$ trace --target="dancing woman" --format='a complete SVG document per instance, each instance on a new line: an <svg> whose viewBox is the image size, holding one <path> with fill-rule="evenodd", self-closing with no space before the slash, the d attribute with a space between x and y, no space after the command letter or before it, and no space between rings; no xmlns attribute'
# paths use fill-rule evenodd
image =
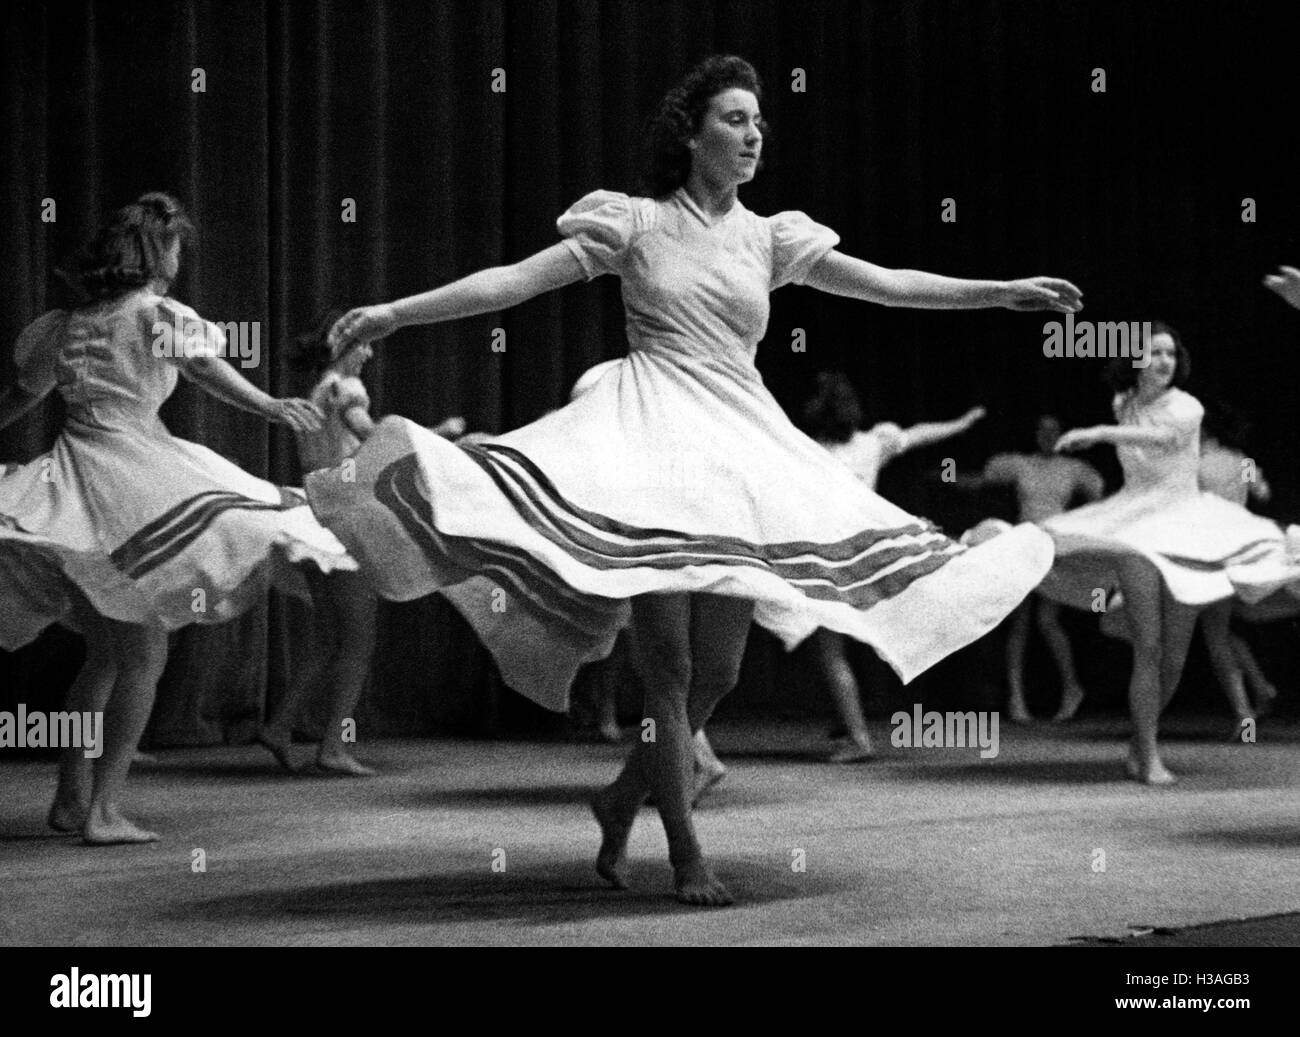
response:
<svg viewBox="0 0 1300 1037"><path fill-rule="evenodd" d="M741 205L736 192L758 170L764 134L759 81L751 65L733 56L706 59L664 98L652 126L652 191L644 198L597 190L558 219L563 241L515 264L486 270L423 294L349 312L334 329L336 347L383 337L402 327L498 311L577 281L611 273L621 278L631 353L576 400L531 425L460 450L402 419L385 419L357 453L354 481L321 471L306 480L313 508L356 554L382 595L402 600L441 590L475 627L510 685L552 709L563 709L576 667L608 653L617 632L635 612L638 669L647 693L641 737L620 775L594 802L604 838L596 867L612 885L625 887L625 846L637 811L652 789L666 830L679 900L718 905L731 899L704 859L691 818L692 738L736 679L751 616L792 647L822 626L873 644L906 681L998 623L1037 583L1050 564L1050 540L1033 526L1019 527L970 551L875 495L788 420L753 366L755 351L767 328L770 292L790 282L892 306L1077 310L1079 290L1062 280L972 281L881 268L836 251L837 235L797 211L761 218Z"/></svg>
<svg viewBox="0 0 1300 1037"><path fill-rule="evenodd" d="M1134 655L1128 698L1134 727L1126 768L1130 777L1155 786L1176 781L1160 757L1157 741L1159 716L1178 686L1199 609L1237 595L1255 601L1296 580L1299 574L1285 562L1286 542L1278 526L1198 487L1199 436L1204 407L1182 388L1190 375L1190 358L1177 333L1165 323L1153 322L1147 365L1136 369L1130 360L1115 359L1108 370L1114 388L1113 411L1119 424L1073 430L1061 436L1056 449L1068 452L1105 442L1115 445L1125 475L1122 490L1103 500L1049 519L1042 524L1057 544L1057 561L1040 591L1060 602L1085 607L1118 586Z"/></svg>
<svg viewBox="0 0 1300 1037"><path fill-rule="evenodd" d="M826 371L818 373L816 390L803 407L802 428L834 456L848 466L863 484L874 492L882 467L908 451L932 445L967 431L986 414L983 407L972 408L961 417L950 421L917 423L905 429L891 422L881 422L864 431L861 427L864 419L861 402L851 382L842 372ZM873 749L861 704L859 686L848 657L845 635L821 628L809 639L813 654L831 693L840 722L846 733L844 742L832 749L827 762L839 764L859 763L873 758Z"/></svg>
<svg viewBox="0 0 1300 1037"><path fill-rule="evenodd" d="M69 694L68 710L105 713L103 753L92 763L76 748L65 749L50 824L60 831L82 831L88 843L148 842L159 837L124 817L118 800L167 658L167 632L189 624L222 622L261 600L273 579L301 591L301 576L286 563L309 560L324 570L356 567L337 540L314 520L303 499L248 474L209 449L172 437L157 415L181 373L217 398L299 431L318 427L320 413L305 400L272 398L242 377L222 358L226 344L221 330L165 294L179 271L180 249L191 225L174 197L153 192L115 212L80 256L72 278L89 298L74 310L48 312L22 331L14 354L20 377L0 401L0 425L9 424L57 388L66 403L66 423L52 450L26 465L9 466L0 481L0 647L13 651L56 621L80 630L87 642L87 658Z"/></svg>
<svg viewBox="0 0 1300 1037"><path fill-rule="evenodd" d="M1040 415L1036 428L1036 454L1003 453L989 459L981 476L963 477L959 484L968 489L990 484L1009 484L1015 488L1020 522L1041 522L1068 509L1079 497L1090 504L1103 496L1104 484L1096 470L1084 461L1054 452L1061 433L1060 421L1053 415ZM1062 681L1062 698L1053 722L1071 720L1086 697L1075 667L1069 638L1060 622L1060 604L1036 593L1017 610L1011 621L1007 645L1008 711L1012 720L1023 724L1032 720L1026 702L1024 687L1024 668L1031 621L1035 619L1050 651Z"/></svg>

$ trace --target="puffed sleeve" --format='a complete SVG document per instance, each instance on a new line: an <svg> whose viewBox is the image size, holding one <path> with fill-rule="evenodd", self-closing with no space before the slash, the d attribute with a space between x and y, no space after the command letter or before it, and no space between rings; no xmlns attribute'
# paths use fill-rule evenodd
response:
<svg viewBox="0 0 1300 1037"><path fill-rule="evenodd" d="M1204 415L1203 405L1193 396L1183 391L1174 389L1171 394L1168 404L1157 420L1173 428L1182 436L1194 435L1199 431Z"/></svg>
<svg viewBox="0 0 1300 1037"><path fill-rule="evenodd" d="M869 434L877 441L879 452L879 465L880 468L906 450L906 435L900 426L891 422L883 422L877 424L870 429Z"/></svg>
<svg viewBox="0 0 1300 1037"><path fill-rule="evenodd" d="M227 356L227 340L224 330L218 325L206 320L190 307L173 299L165 297L157 305L153 341L155 354L173 360L207 357L218 358Z"/></svg>
<svg viewBox="0 0 1300 1037"><path fill-rule="evenodd" d="M772 216L769 221L772 240L772 265L770 286L773 290L789 283L802 284L813 267L840 242L840 238L833 230L815 222L801 211L785 211Z"/></svg>
<svg viewBox="0 0 1300 1037"><path fill-rule="evenodd" d="M598 190L583 197L557 219L557 229L581 265L588 280L603 274L621 272L625 256L634 234L636 215L632 199L627 194Z"/></svg>
<svg viewBox="0 0 1300 1037"><path fill-rule="evenodd" d="M69 315L63 310L54 310L46 313L22 330L15 346L14 361L18 372L17 385L32 396L44 396L53 390L57 383L56 364L62 336Z"/></svg>

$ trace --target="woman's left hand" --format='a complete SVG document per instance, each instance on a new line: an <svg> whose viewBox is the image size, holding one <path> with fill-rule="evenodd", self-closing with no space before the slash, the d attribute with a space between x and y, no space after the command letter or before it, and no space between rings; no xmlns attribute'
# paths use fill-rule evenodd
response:
<svg viewBox="0 0 1300 1037"><path fill-rule="evenodd" d="M1024 311L1053 310L1059 312L1077 312L1082 309L1082 294L1079 288L1067 280L1043 276L1007 281L1002 289L999 305L1013 310Z"/></svg>

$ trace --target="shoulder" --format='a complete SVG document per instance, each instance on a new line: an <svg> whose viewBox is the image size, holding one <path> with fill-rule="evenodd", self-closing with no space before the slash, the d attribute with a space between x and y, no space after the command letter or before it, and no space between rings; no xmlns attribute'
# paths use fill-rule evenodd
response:
<svg viewBox="0 0 1300 1037"><path fill-rule="evenodd" d="M659 204L653 199L600 189L588 193L570 206L556 221L562 234L567 234L597 226L621 228L629 235L633 235L655 225Z"/></svg>
<svg viewBox="0 0 1300 1037"><path fill-rule="evenodd" d="M1204 407L1197 398L1181 389L1173 388L1166 393L1166 404L1171 413L1180 417L1194 417L1198 419L1204 416Z"/></svg>
<svg viewBox="0 0 1300 1037"><path fill-rule="evenodd" d="M21 369L35 362L39 357L48 353L58 345L68 321L69 313L64 310L51 310L32 321L20 332L14 350L14 364Z"/></svg>

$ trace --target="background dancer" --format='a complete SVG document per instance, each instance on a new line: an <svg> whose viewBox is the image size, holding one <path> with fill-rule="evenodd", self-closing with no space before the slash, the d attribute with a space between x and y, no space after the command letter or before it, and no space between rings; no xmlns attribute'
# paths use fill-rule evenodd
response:
<svg viewBox="0 0 1300 1037"><path fill-rule="evenodd" d="M148 842L159 837L125 818L118 800L147 720L167 656L169 631L188 624L223 622L262 600L274 578L301 590L301 577L284 563L309 560L325 571L356 566L336 539L315 522L303 499L248 474L209 449L172 437L157 415L182 373L216 398L302 432L319 427L319 411L304 399L274 399L243 378L222 358L226 348L223 332L165 294L179 271L181 244L192 228L176 199L152 192L115 212L78 258L71 277L89 298L73 311L50 311L25 328L14 353L20 377L6 395L0 426L29 410L57 387L66 404L66 423L52 450L25 465L8 467L0 482L0 645L12 651L55 621L81 628L88 654L67 701L69 711L104 711L104 745L92 768L79 749L65 749L50 824L60 831L82 831L88 843Z"/></svg>

